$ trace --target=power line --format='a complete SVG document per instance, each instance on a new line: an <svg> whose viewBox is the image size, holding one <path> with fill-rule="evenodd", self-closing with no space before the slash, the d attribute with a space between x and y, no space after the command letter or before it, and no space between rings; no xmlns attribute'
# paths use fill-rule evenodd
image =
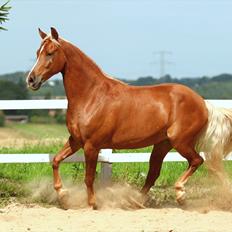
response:
<svg viewBox="0 0 232 232"><path fill-rule="evenodd" d="M164 76L166 73L167 75L166 70L166 66L174 63L168 61L166 58L167 55L172 55L172 52L170 51L162 50L160 51L153 52L154 55L158 55L159 57L160 74L159 76L160 78Z"/></svg>

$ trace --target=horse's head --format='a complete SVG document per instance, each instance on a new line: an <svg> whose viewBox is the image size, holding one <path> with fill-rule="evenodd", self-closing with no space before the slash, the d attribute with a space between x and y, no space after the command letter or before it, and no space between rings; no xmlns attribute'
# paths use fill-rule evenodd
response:
<svg viewBox="0 0 232 232"><path fill-rule="evenodd" d="M64 68L66 62L66 58L64 53L60 45L59 41L59 37L58 33L55 28L51 28L51 35L48 35L39 29L39 33L42 39L42 42L39 49L37 51L37 58L36 62L34 66L30 72L27 77L27 84L30 89L34 90L38 90L42 84L44 82L50 78L52 76L62 71Z"/></svg>

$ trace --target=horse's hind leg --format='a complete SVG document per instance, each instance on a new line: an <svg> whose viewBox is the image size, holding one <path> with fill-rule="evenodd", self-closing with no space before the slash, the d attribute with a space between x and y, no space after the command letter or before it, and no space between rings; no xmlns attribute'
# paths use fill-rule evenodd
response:
<svg viewBox="0 0 232 232"><path fill-rule="evenodd" d="M141 191L144 194L146 194L154 184L157 178L159 177L162 164L163 160L167 153L171 150L172 146L168 140L166 140L156 145L154 145L151 155L149 163L149 169L147 177L144 185Z"/></svg>
<svg viewBox="0 0 232 232"><path fill-rule="evenodd" d="M182 144L182 145L177 146L175 147L178 152L184 157L187 159L189 166L188 168L178 180L175 184L176 195L176 199L178 203L182 204L185 196L185 190L184 186L187 182L189 178L197 169L203 162L204 161L202 157L196 152L193 145Z"/></svg>
<svg viewBox="0 0 232 232"><path fill-rule="evenodd" d="M175 184L176 196L177 202L182 203L184 199L185 195L185 190L184 186L187 182L189 178L197 169L204 161L202 157L195 151L195 143L198 134L204 125L204 120L197 118L197 120L193 120L193 118L189 116L184 118L180 114L179 120L175 121L167 131L167 135L172 145L183 157L187 159L189 165L188 168L178 180Z"/></svg>

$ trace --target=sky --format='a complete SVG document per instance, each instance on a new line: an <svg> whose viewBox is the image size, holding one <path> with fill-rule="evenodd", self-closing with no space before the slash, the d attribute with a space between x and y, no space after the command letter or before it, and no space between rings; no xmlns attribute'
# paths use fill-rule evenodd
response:
<svg viewBox="0 0 232 232"><path fill-rule="evenodd" d="M49 32L51 25L58 30L60 36L70 41L77 46L90 57L108 74L121 79L134 79L150 75L158 78L161 74L158 51L168 51L165 57L164 73L178 78L185 77L213 76L223 73L232 73L232 1L228 0L129 0L22 0L10 0L12 8L9 16L10 20L3 25L9 30L0 32L0 74L18 71L27 71L32 67L35 61L35 53L40 44L40 38L37 30L39 26L44 31ZM4 3L4 0L0 0L0 4Z"/></svg>

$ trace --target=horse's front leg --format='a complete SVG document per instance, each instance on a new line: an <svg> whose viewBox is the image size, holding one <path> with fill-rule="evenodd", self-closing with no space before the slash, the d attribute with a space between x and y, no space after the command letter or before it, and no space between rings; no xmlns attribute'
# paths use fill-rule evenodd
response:
<svg viewBox="0 0 232 232"><path fill-rule="evenodd" d="M54 183L54 187L58 194L58 196L62 196L63 193L64 195L64 191L62 191L62 183L61 178L59 174L59 165L61 161L75 153L80 147L80 145L70 136L68 140L60 152L54 157L53 162L53 171Z"/></svg>
<svg viewBox="0 0 232 232"><path fill-rule="evenodd" d="M99 152L99 149L96 149L91 143L87 142L84 147L85 159L86 165L85 182L87 189L88 198L88 202L89 206L93 207L93 209L97 209L96 199L93 185L95 177L97 161Z"/></svg>

